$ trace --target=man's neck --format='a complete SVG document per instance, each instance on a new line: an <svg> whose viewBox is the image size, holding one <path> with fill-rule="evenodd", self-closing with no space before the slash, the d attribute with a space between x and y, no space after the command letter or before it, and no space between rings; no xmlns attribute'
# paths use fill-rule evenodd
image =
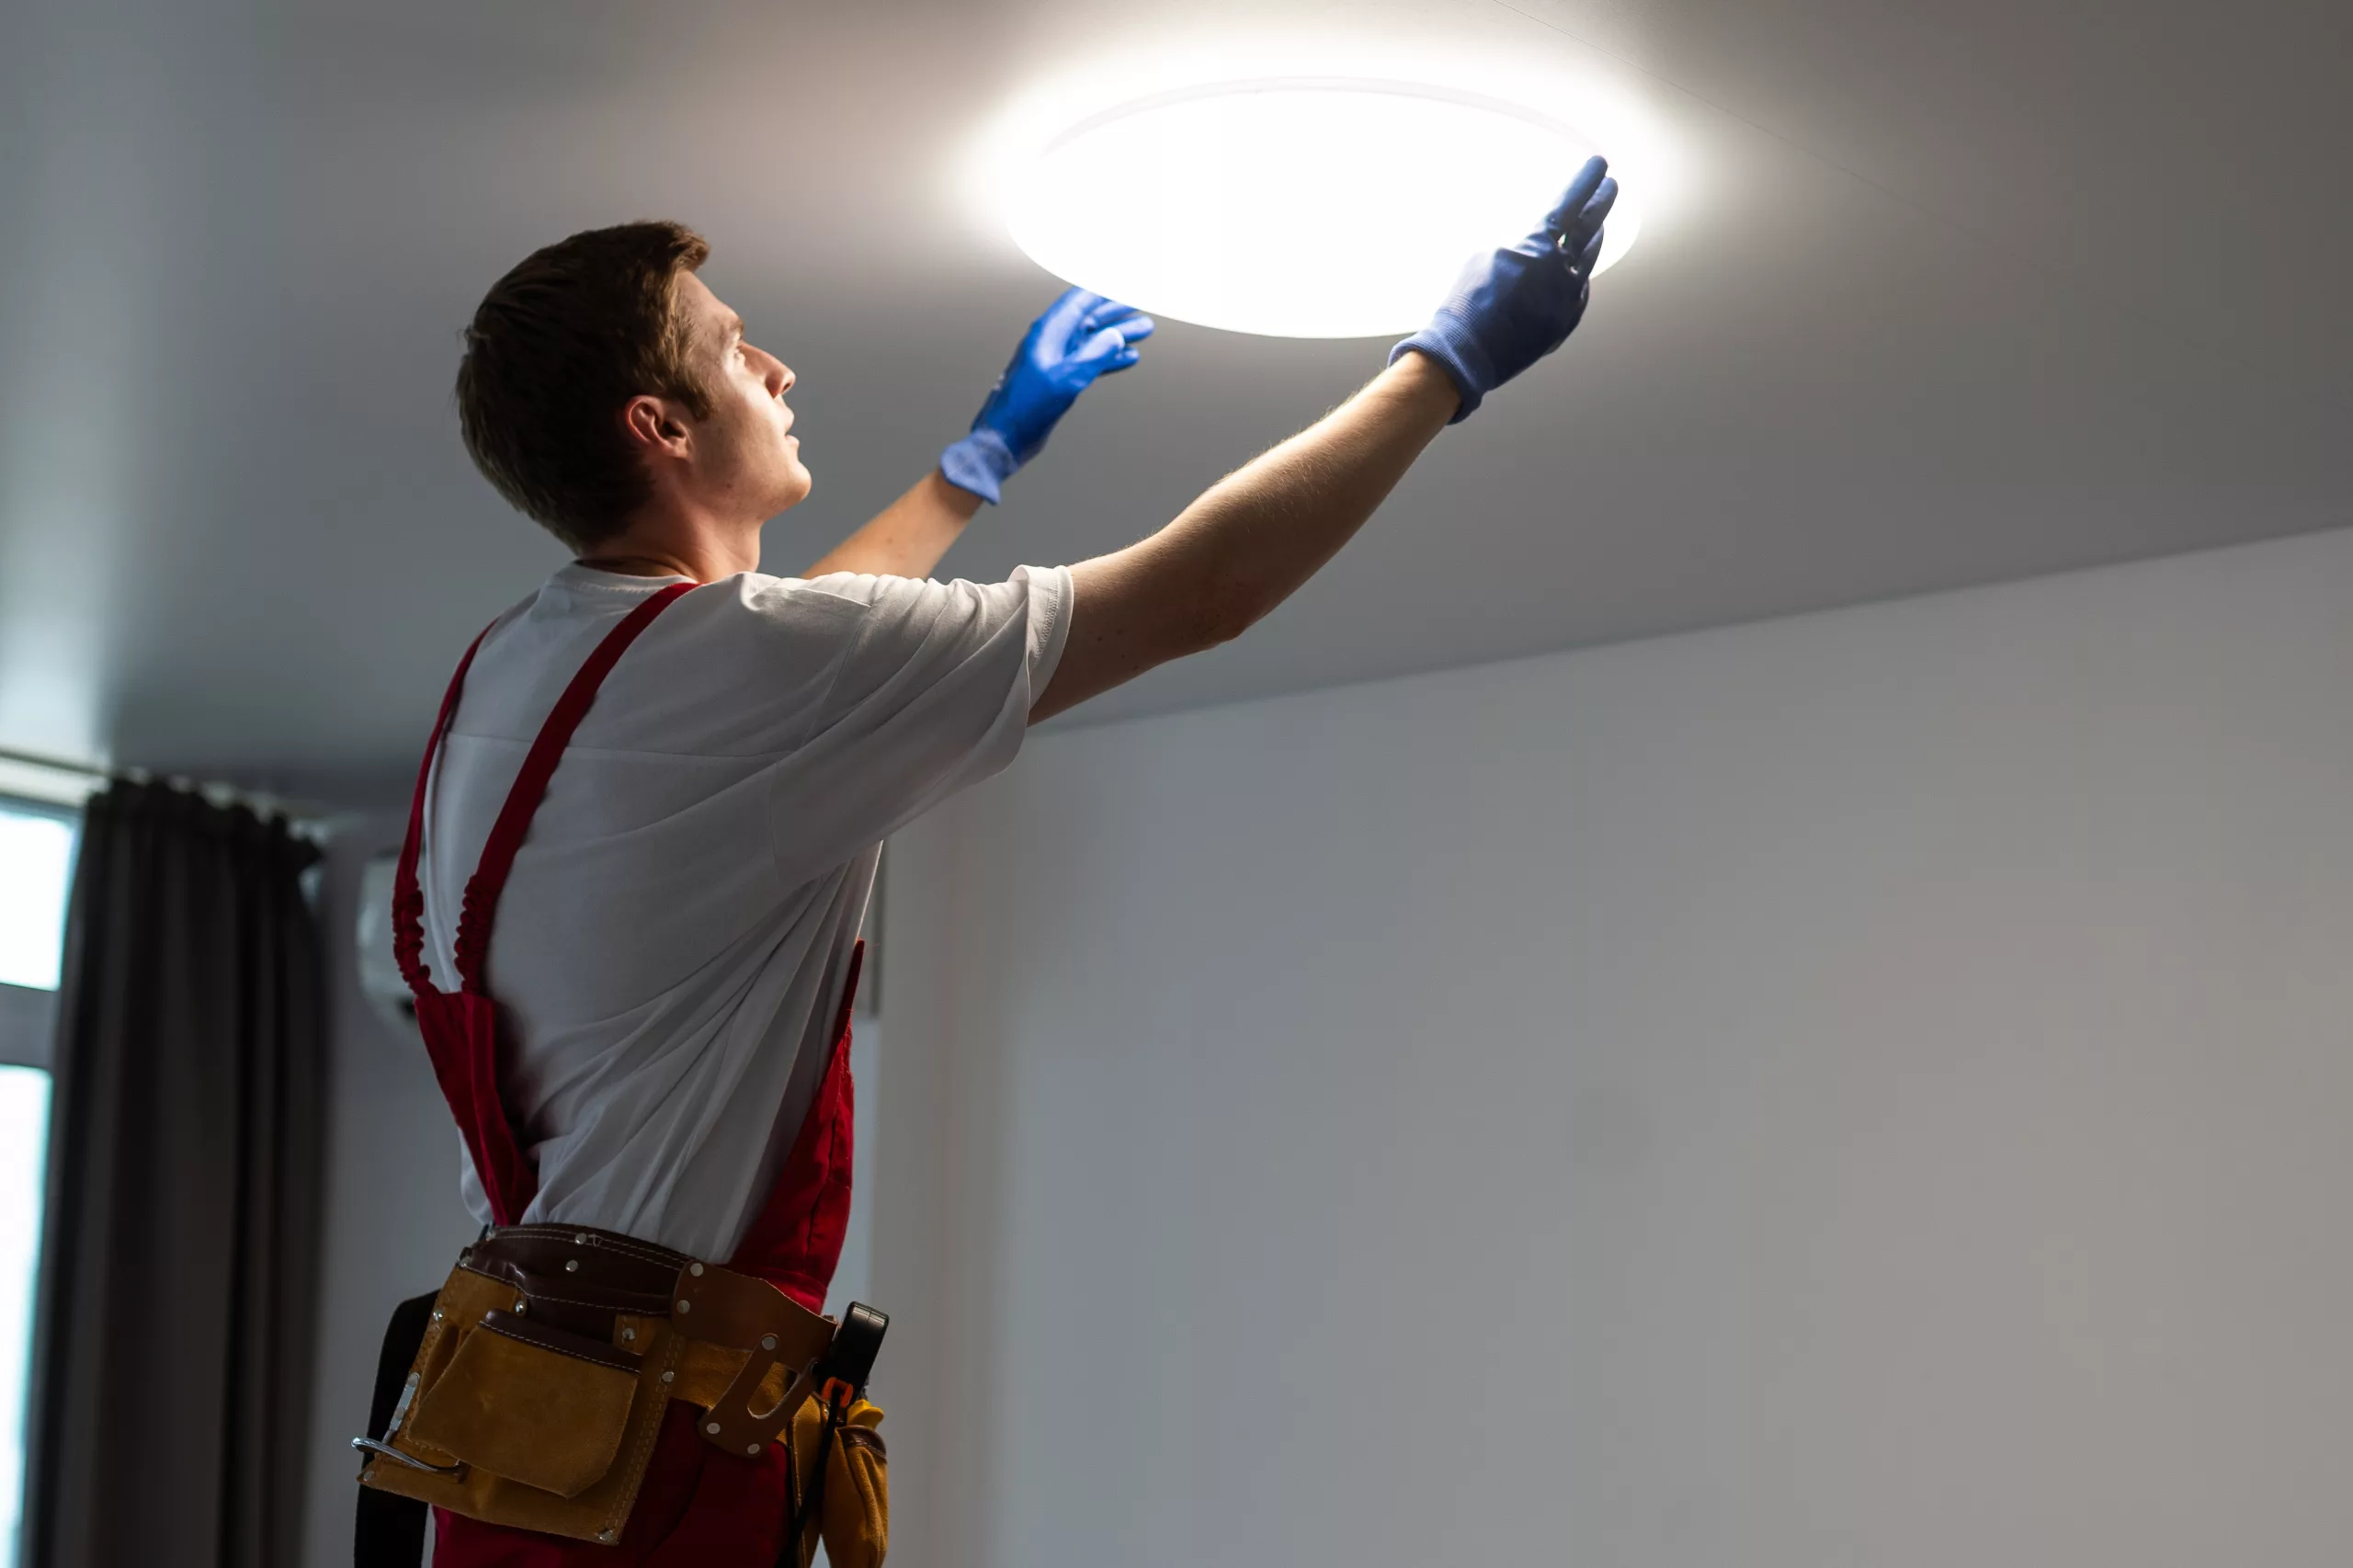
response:
<svg viewBox="0 0 2353 1568"><path fill-rule="evenodd" d="M757 569L759 559L759 526L722 525L705 518L657 515L651 508L636 517L622 532L602 541L578 558L582 565L623 574L653 576L685 576L701 584Z"/></svg>

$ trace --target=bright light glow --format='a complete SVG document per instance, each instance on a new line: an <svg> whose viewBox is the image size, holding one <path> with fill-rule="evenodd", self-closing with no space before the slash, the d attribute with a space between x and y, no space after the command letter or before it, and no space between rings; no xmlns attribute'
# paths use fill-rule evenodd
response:
<svg viewBox="0 0 2353 1568"><path fill-rule="evenodd" d="M69 872L74 838L72 824L52 816L0 808L0 983L52 991L59 985Z"/></svg>
<svg viewBox="0 0 2353 1568"><path fill-rule="evenodd" d="M1095 113L1054 135L1016 169L1005 187L1013 240L1047 271L1158 315L1241 332L1298 337L1392 335L1421 326L1470 256L1534 230L1597 143L1594 138L1528 106L1438 85L1349 78L1287 78L1187 86ZM1611 215L1600 267L1621 258L1641 228L1631 191Z"/></svg>

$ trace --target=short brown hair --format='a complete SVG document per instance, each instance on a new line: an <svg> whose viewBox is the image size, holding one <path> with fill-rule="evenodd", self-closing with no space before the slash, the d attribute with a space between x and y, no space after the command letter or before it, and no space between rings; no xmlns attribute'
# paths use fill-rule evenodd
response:
<svg viewBox="0 0 2353 1568"><path fill-rule="evenodd" d="M704 263L710 249L702 237L675 222L641 222L580 233L532 254L492 286L468 328L455 390L463 440L476 465L503 496L580 552L618 533L651 494L649 478L620 428L617 413L632 397L644 394L678 399L701 419L711 404L690 360L689 324L676 306L676 278Z"/></svg>

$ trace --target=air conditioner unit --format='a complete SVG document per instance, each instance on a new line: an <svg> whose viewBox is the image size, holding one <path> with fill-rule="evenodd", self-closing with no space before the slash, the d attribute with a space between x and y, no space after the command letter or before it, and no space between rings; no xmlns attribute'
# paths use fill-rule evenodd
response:
<svg viewBox="0 0 2353 1568"><path fill-rule="evenodd" d="M357 969L360 992L369 1009L403 1038L414 1037L416 1031L415 1000L400 971L394 954L391 909L398 855L387 851L369 859L362 869L356 923Z"/></svg>

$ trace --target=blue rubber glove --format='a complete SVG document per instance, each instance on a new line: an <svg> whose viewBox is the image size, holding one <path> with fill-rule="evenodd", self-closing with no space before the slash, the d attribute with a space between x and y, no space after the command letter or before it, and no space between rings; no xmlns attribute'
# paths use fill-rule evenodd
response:
<svg viewBox="0 0 2353 1568"><path fill-rule="evenodd" d="M1585 313L1592 271L1601 250L1603 223L1618 192L1617 182L1608 177L1606 159L1589 158L1540 228L1511 246L1472 258L1427 326L1392 348L1390 363L1410 350L1427 354L1447 370L1461 392L1461 405L1449 423L1460 422L1478 407L1485 393L1524 370L1564 342Z"/></svg>
<svg viewBox="0 0 2353 1568"><path fill-rule="evenodd" d="M1003 482L1039 452L1059 419L1095 380L1134 365L1140 357L1135 345L1153 334L1154 323L1131 307L1074 287L1034 322L972 425L971 434L943 450L938 467L950 483L996 504Z"/></svg>

